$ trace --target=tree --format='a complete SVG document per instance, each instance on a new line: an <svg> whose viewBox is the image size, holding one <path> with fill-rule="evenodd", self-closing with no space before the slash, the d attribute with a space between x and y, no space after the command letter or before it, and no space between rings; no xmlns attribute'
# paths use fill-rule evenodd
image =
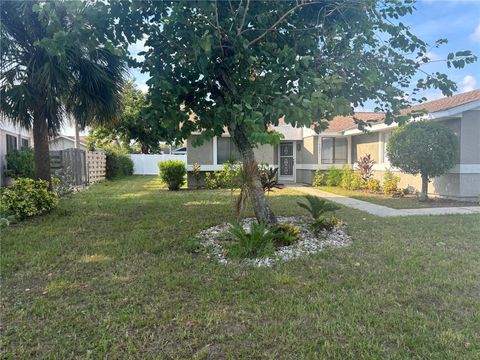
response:
<svg viewBox="0 0 480 360"><path fill-rule="evenodd" d="M408 124L393 131L389 139L387 146L387 152L389 160L392 166L400 168L404 172L415 175L420 173L422 181L422 188L420 196L420 201L426 201L428 198L428 184L431 178L445 174L450 169L457 163L459 150L458 139L451 129L440 123L429 121L419 121Z"/></svg>
<svg viewBox="0 0 480 360"><path fill-rule="evenodd" d="M95 138L97 143L106 141L111 142L119 139L126 148L130 148L132 141L140 145L140 151L145 154L159 151L159 143L163 136L163 132L157 119L154 119L148 116L148 105L146 102L146 95L136 87L133 81L129 81L125 86L122 92L123 111L119 119L115 123L93 128L96 134L91 138Z"/></svg>
<svg viewBox="0 0 480 360"><path fill-rule="evenodd" d="M443 74L427 74L421 66L431 61L427 54L431 47L412 33L408 27L398 19L414 11L413 1L367 1L361 2L348 0L246 1L182 1L144 2L142 10L148 20L149 30L143 70L150 73L150 116L161 121L171 140L185 139L194 131L202 132L198 142L220 135L227 128L245 163L255 162L253 148L259 143L279 143L280 135L268 129L284 116L286 122L296 126L315 126L318 131L323 130L334 116L353 114L353 108L371 100L377 103L377 109L386 112L386 123L405 121L409 115L400 113L400 109L408 106L420 90L435 87L450 96L457 86ZM248 188L257 220L271 225L276 219L263 194L258 172ZM476 60L468 50L448 55L448 66L461 67ZM405 96L412 80L423 70L425 77L418 81L413 92ZM436 48L447 41L442 39L431 46Z"/></svg>
<svg viewBox="0 0 480 360"><path fill-rule="evenodd" d="M126 66L121 52L115 46L119 40L109 41L108 36L115 38L108 30L109 19L99 15L106 9L104 5L90 2L79 2L59 1L55 2L37 1L2 2L0 14L1 18L1 72L2 70L0 97L2 114L14 122L28 129L33 129L35 166L35 177L50 181L49 136L57 135L65 118L65 114L70 114L82 127L90 122L110 122L118 116L120 108L119 95Z"/></svg>

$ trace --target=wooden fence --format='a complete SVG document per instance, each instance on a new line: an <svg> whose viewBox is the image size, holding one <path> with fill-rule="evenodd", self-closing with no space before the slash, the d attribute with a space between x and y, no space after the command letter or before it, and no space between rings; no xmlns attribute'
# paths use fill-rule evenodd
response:
<svg viewBox="0 0 480 360"><path fill-rule="evenodd" d="M86 153L87 158L88 176L88 180L90 184L103 180L105 180L106 176L106 156L104 152L98 151L95 151Z"/></svg>
<svg viewBox="0 0 480 360"><path fill-rule="evenodd" d="M61 176L72 185L77 186L81 186L94 183L105 179L106 171L106 155L102 152L97 151L93 152L86 152L80 149L72 148L58 151L50 151L50 162L52 175Z"/></svg>

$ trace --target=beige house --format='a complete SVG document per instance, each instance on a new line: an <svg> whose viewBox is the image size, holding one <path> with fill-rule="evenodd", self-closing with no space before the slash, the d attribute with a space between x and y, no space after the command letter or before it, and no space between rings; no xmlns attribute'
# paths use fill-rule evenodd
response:
<svg viewBox="0 0 480 360"><path fill-rule="evenodd" d="M409 186L419 190L421 186L421 177L402 173L390 166L386 152L386 146L390 133L398 124L385 125L383 121L384 115L380 113L371 113L365 112L354 115L359 119L372 122L367 134L359 130L352 116L336 117L330 122L327 130L319 134L309 128L296 128L284 123L274 128L285 136L278 146L260 145L255 150L257 163L264 163L279 167L278 177L280 183L301 183L310 184L316 170L347 165L355 169L355 164L359 157L370 154L375 161L374 169L376 178L382 179L384 172L389 169L401 177L400 187ZM426 109L429 113L423 117L429 121L439 121L453 130L460 140L460 154L457 165L445 175L434 179L429 187L430 195L469 200L477 200L480 194L480 89L414 106L413 110ZM187 168L191 171L193 163L201 164L201 172L219 171L223 163L232 158L238 158L237 152L228 134L226 133L220 137L216 137L195 148L191 142L200 134L192 134L187 143ZM193 183L195 179L189 174L189 183Z"/></svg>
<svg viewBox="0 0 480 360"><path fill-rule="evenodd" d="M49 150L52 151L65 150L71 148L75 148L75 136L59 135L49 141ZM80 149L86 151L87 149L87 140L86 136L80 136Z"/></svg>

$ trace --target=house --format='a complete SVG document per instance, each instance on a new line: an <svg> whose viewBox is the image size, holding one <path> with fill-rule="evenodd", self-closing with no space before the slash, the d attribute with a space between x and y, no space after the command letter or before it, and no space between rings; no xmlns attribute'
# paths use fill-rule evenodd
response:
<svg viewBox="0 0 480 360"><path fill-rule="evenodd" d="M50 151L54 151L63 150L71 148L75 148L75 137L73 136L59 135L49 141L49 149ZM86 151L88 146L87 145L87 137L85 136L80 136L80 149Z"/></svg>
<svg viewBox="0 0 480 360"><path fill-rule="evenodd" d="M339 116L330 121L328 129L320 134L309 128L296 128L282 122L274 129L284 135L284 139L277 145L260 145L254 150L257 163L265 163L279 167L278 180L282 183L300 183L311 184L316 169L326 170L331 167L341 167L346 165L354 168L356 161L363 155L370 154L375 162L374 168L376 177L381 180L387 168L400 176L400 186L421 189L421 177L402 173L397 169L391 168L386 153L386 146L390 134L398 124L384 124L384 114L378 113L361 112L355 114L356 118L373 123L366 133L358 129L352 116ZM434 179L429 187L430 195L467 200L478 200L480 193L480 89L413 106L411 110L424 109L429 113L422 118L429 121L438 121L451 128L459 138L460 152L457 165L445 175ZM198 134L193 133L187 142L187 167L190 171L194 163L200 164L202 173L221 169L222 164L232 158L240 158L227 132L197 147L193 147L193 141ZM190 184L195 182L191 173L188 179Z"/></svg>
<svg viewBox="0 0 480 360"><path fill-rule="evenodd" d="M6 179L4 171L6 167L5 155L15 150L20 149L24 147L33 147L33 137L32 132L21 127L15 125L6 119L2 118L0 121L0 186L6 185Z"/></svg>

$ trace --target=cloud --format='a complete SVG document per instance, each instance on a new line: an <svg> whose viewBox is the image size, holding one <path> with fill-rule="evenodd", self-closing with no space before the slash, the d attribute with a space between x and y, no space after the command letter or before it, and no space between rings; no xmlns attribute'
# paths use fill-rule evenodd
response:
<svg viewBox="0 0 480 360"><path fill-rule="evenodd" d="M460 83L461 87L461 92L466 92L471 91L476 89L477 83L476 79L474 76L470 75L466 75L462 80Z"/></svg>
<svg viewBox="0 0 480 360"><path fill-rule="evenodd" d="M134 43L129 46L128 49L130 53L130 55L138 61L142 61L144 60L144 56L142 56L138 55L139 52L146 51L150 48L146 46L145 47L145 43L148 38L148 36L146 36L140 40L138 40Z"/></svg>
<svg viewBox="0 0 480 360"><path fill-rule="evenodd" d="M433 61L440 60L441 58L438 54L432 51L428 51L425 55L431 60L429 61Z"/></svg>
<svg viewBox="0 0 480 360"><path fill-rule="evenodd" d="M472 34L470 35L470 39L474 42L480 42L480 23L479 23Z"/></svg>

